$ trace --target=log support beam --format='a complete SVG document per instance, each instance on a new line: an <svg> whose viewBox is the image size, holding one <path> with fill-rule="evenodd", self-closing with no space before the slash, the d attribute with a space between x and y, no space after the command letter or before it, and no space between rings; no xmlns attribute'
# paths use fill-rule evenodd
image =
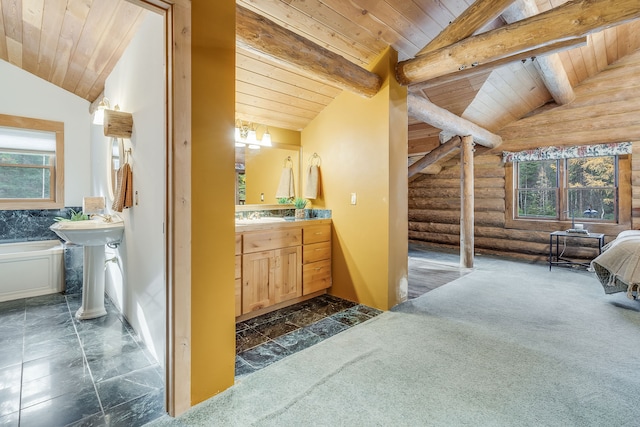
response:
<svg viewBox="0 0 640 427"><path fill-rule="evenodd" d="M398 63L396 70L396 78L403 86L428 80L501 59L520 53L540 48L558 41L576 38L639 18L640 14L640 3L636 0L574 0L545 12L491 31L467 38L449 46L430 52L418 57Z"/></svg>
<svg viewBox="0 0 640 427"><path fill-rule="evenodd" d="M534 64L540 75L546 87L552 96L557 105L562 105L572 102L575 98L575 94L561 60L557 52L546 56L537 56ZM527 18L539 14L539 10L534 0L518 0L504 11L502 16L507 23L513 23Z"/></svg>
<svg viewBox="0 0 640 427"><path fill-rule="evenodd" d="M550 56L559 52L582 47L587 45L587 36L566 40L544 46L540 48L513 55L505 58L453 73L449 74L422 82L412 84L407 88L412 92L418 92L425 89L456 81L462 79L466 79L474 77L484 73L485 74L505 65L517 62L535 58L538 65L538 60L544 60L548 55Z"/></svg>
<svg viewBox="0 0 640 427"><path fill-rule="evenodd" d="M427 167L435 163L453 151L459 148L461 143L461 139L458 135L450 139L450 140L439 146L408 167L408 177L410 178L419 173Z"/></svg>
<svg viewBox="0 0 640 427"><path fill-rule="evenodd" d="M474 261L474 167L473 148L474 144L472 136L462 136L461 159L461 204L460 227L460 266L464 268L472 268Z"/></svg>
<svg viewBox="0 0 640 427"><path fill-rule="evenodd" d="M499 146L502 142L502 138L477 125L454 114L443 108L439 107L420 96L415 94L408 94L407 99L409 116L413 117L444 131L457 135L473 135L475 143L491 148Z"/></svg>
<svg viewBox="0 0 640 427"><path fill-rule="evenodd" d="M429 52L455 43L470 36L499 15L506 8L515 0L477 0L461 14L414 56L418 57Z"/></svg>
<svg viewBox="0 0 640 427"><path fill-rule="evenodd" d="M381 77L349 61L337 54L275 23L260 15L236 4L236 43L241 47L273 61L296 68L308 75L329 85L355 93L365 97L371 97L377 94L382 84Z"/></svg>

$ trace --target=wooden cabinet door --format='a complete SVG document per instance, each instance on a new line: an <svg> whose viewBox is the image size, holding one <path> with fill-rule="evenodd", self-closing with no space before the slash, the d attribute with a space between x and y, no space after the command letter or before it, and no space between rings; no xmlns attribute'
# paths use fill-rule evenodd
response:
<svg viewBox="0 0 640 427"><path fill-rule="evenodd" d="M242 264L242 313L246 314L252 311L267 307L275 303L275 288L274 284L275 262L274 251L262 251L243 255Z"/></svg>
<svg viewBox="0 0 640 427"><path fill-rule="evenodd" d="M235 258L235 315L236 317L242 314L242 279L241 281L242 273L242 267L241 269L242 264L241 255L236 255Z"/></svg>
<svg viewBox="0 0 640 427"><path fill-rule="evenodd" d="M302 296L302 249L299 245L294 247L279 249L274 251L275 258L274 262L275 292L275 302L278 303Z"/></svg>

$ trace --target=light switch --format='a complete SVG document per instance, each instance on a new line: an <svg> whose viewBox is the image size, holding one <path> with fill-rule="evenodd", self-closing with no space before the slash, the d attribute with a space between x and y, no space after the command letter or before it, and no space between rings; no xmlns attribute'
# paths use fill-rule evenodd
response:
<svg viewBox="0 0 640 427"><path fill-rule="evenodd" d="M350 201L351 205L356 205L357 201L357 194L355 193L351 193Z"/></svg>

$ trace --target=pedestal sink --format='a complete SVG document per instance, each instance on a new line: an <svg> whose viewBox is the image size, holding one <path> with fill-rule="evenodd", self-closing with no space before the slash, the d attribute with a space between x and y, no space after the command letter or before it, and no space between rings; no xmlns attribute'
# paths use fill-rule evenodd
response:
<svg viewBox="0 0 640 427"><path fill-rule="evenodd" d="M122 239L124 228L124 222L119 218L108 217L108 221L101 217L85 221L61 221L51 225L50 229L67 242L84 246L82 305L76 313L76 318L81 320L94 318L106 315L104 303L105 274L104 270L105 260L105 244L118 244Z"/></svg>

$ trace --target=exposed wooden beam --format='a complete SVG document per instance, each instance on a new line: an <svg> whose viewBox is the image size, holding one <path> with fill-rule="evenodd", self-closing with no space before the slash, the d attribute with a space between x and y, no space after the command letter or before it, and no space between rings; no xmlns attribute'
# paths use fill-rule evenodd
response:
<svg viewBox="0 0 640 427"><path fill-rule="evenodd" d="M454 136L453 138L435 148L413 164L408 167L408 176L409 178L421 172L422 170L438 161L450 153L454 150L459 149L462 139L458 136Z"/></svg>
<svg viewBox="0 0 640 427"><path fill-rule="evenodd" d="M259 55L280 63L296 67L310 76L325 83L366 97L371 97L379 91L383 80L377 75L363 68L293 32L280 26L260 15L236 4L236 40L238 45Z"/></svg>
<svg viewBox="0 0 640 427"><path fill-rule="evenodd" d="M499 146L502 141L501 137L492 133L487 130L444 109L439 107L420 96L413 94L408 94L407 100L408 104L408 112L410 116L420 120L433 126L456 135L473 135L476 142L481 145L492 148Z"/></svg>
<svg viewBox="0 0 640 427"><path fill-rule="evenodd" d="M455 73L467 68L505 58L524 51L535 49L566 39L578 37L635 19L640 18L640 3L636 0L574 0L540 14L479 35L470 37L452 45L426 54L422 56L398 63L396 70L397 79L402 84L407 85L431 79L451 73Z"/></svg>
<svg viewBox="0 0 640 427"><path fill-rule="evenodd" d="M558 54L553 54L542 57L538 57L534 65L537 69L546 87L558 105L563 105L569 103L575 99L575 94L561 60ZM539 14L539 10L534 0L518 0L503 12L502 16L507 23L513 23L526 18Z"/></svg>
<svg viewBox="0 0 640 427"><path fill-rule="evenodd" d="M469 78L484 73L488 73L495 69L507 64L528 59L535 58L536 60L543 59L545 55L549 55L566 50L586 46L587 42L587 36L566 40L544 46L540 48L523 52L498 60L466 69L457 73L449 74L422 82L409 85L409 91L417 91L451 82L456 80Z"/></svg>
<svg viewBox="0 0 640 427"><path fill-rule="evenodd" d="M461 146L461 165L460 188L461 204L460 227L460 266L464 268L472 268L474 261L474 161L473 150L474 142L472 136L463 136Z"/></svg>
<svg viewBox="0 0 640 427"><path fill-rule="evenodd" d="M477 0L445 28L423 48L415 55L417 57L433 51L453 44L470 36L479 29L495 18L515 0Z"/></svg>

